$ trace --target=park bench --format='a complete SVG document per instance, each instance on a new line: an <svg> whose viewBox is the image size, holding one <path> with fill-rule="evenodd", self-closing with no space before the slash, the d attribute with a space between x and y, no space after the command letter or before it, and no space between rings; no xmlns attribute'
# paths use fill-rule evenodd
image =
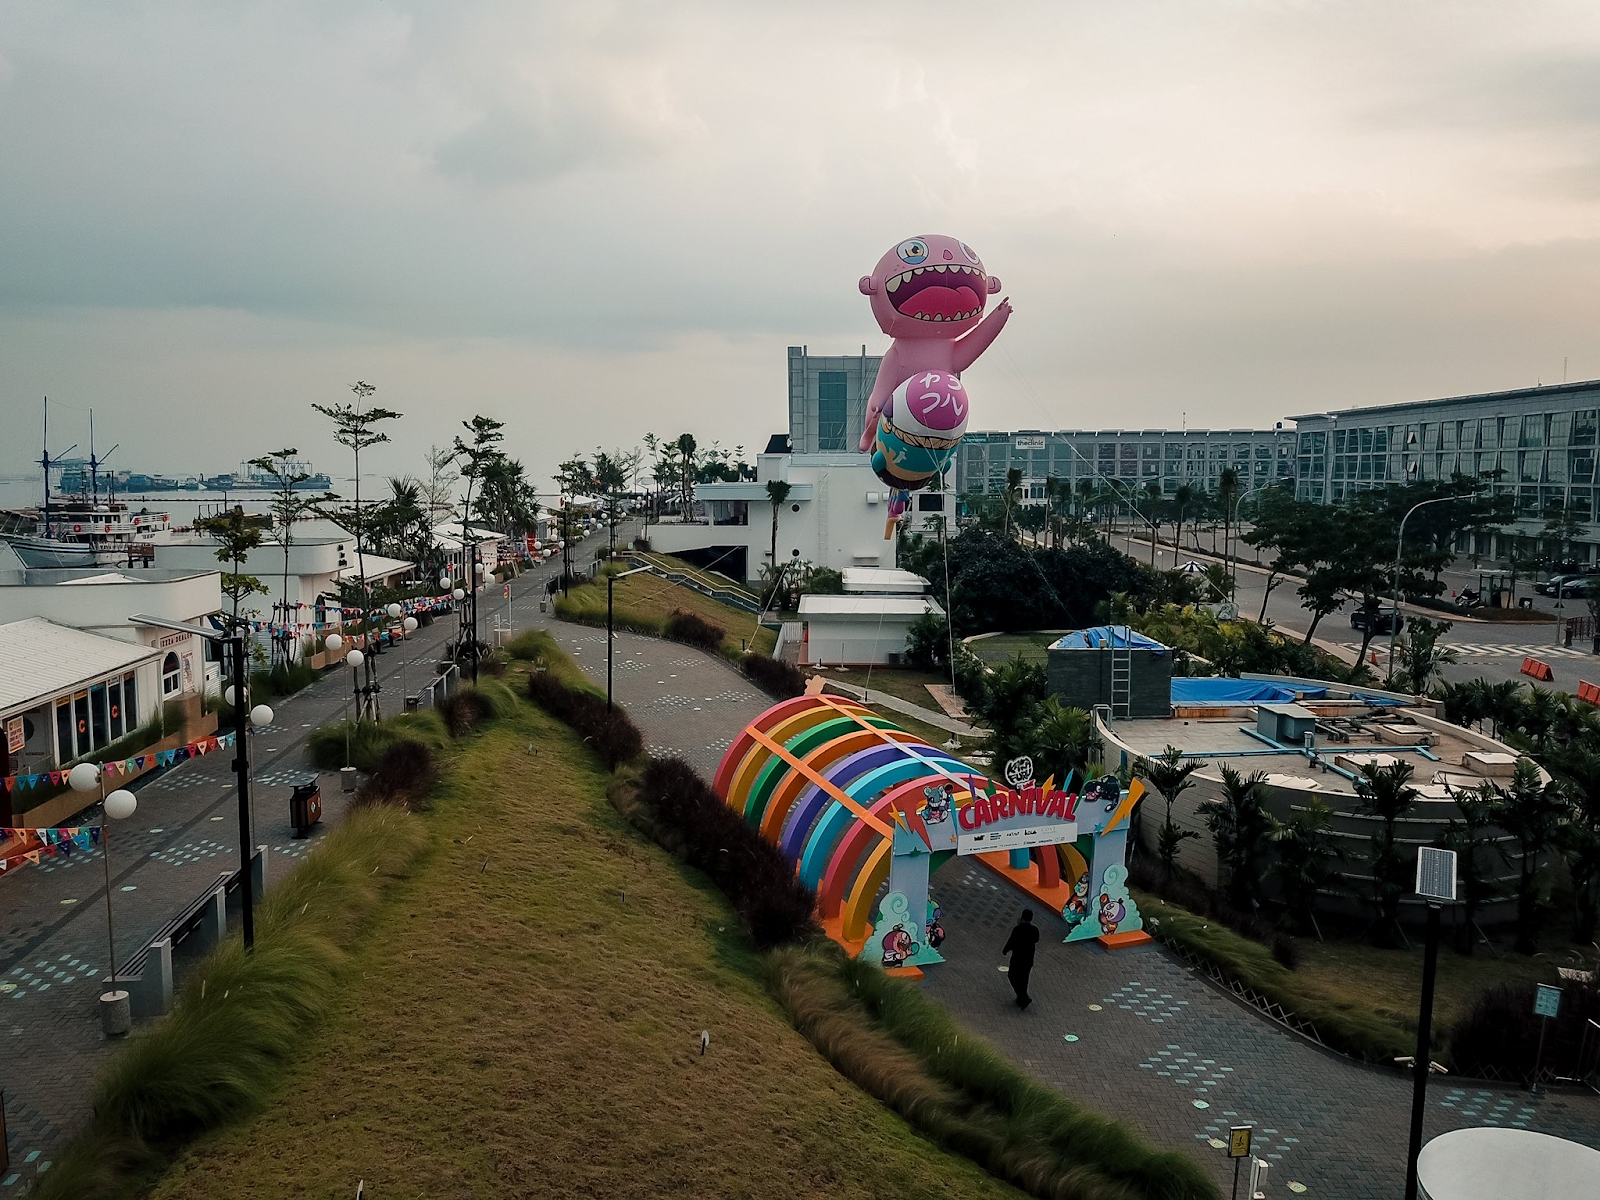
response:
<svg viewBox="0 0 1600 1200"><path fill-rule="evenodd" d="M209 884L147 941L143 948L118 968L114 985L128 991L133 1020L142 1021L165 1015L171 1010L174 993L174 953L182 946L188 957L203 957L226 937L228 901L239 889L241 872L237 869L219 873L215 881ZM258 901L265 886L265 846L258 846L254 861L255 891ZM109 989L113 982L105 979L104 986Z"/></svg>

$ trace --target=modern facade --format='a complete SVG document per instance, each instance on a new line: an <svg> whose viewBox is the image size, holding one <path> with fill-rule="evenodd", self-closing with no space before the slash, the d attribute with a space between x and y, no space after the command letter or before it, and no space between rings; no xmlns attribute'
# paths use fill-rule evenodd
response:
<svg viewBox="0 0 1600 1200"><path fill-rule="evenodd" d="M805 346L788 347L789 434L792 448L795 454L854 452L865 420L866 404L877 377L882 356L868 355L864 345L857 355L811 356Z"/></svg>
<svg viewBox="0 0 1600 1200"><path fill-rule="evenodd" d="M1600 379L1582 382L1310 414L1296 417L1297 496L1308 501L1337 502L1359 491L1409 481L1447 480L1455 473L1476 477L1493 476L1488 486L1516 498L1518 519L1507 535L1537 536L1549 511L1557 505L1583 523L1575 553L1586 561L1595 559L1600 533L1596 520L1596 456L1600 449ZM1505 538L1482 535L1479 544L1457 548L1490 557L1506 557Z"/></svg>
<svg viewBox="0 0 1600 1200"><path fill-rule="evenodd" d="M956 494L997 494L1004 491L1008 470L1022 471L1023 503L1044 503L1046 479L1066 479L1074 489L1083 478L1141 496L1148 484L1155 481L1169 498L1184 484L1197 491L1215 492L1224 468L1235 468L1243 490L1294 477L1296 442L1294 429L1282 426L1265 430L1034 430L968 433L956 457L953 486Z"/></svg>
<svg viewBox="0 0 1600 1200"><path fill-rule="evenodd" d="M757 481L702 483L695 488L696 503L690 519L668 518L647 527L646 536L654 550L678 555L738 580L758 580L771 557L772 508L765 485L772 479L789 483L790 492L778 515L778 562L804 562L841 571L849 567L895 567L895 539L887 535L888 489L871 470L867 456L852 451L814 454L767 452L757 457Z"/></svg>

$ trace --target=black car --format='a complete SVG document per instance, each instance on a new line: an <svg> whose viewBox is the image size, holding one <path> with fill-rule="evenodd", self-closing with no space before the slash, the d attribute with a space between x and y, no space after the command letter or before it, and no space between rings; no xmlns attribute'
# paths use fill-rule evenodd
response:
<svg viewBox="0 0 1600 1200"><path fill-rule="evenodd" d="M1369 631L1378 634L1398 633L1404 626L1404 617L1399 615L1392 608L1385 608L1374 611L1362 608L1354 610L1351 614L1351 628L1361 631Z"/></svg>

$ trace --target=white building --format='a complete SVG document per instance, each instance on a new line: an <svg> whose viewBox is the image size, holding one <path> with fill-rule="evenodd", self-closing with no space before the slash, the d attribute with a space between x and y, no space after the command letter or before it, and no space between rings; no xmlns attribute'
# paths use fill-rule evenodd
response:
<svg viewBox="0 0 1600 1200"><path fill-rule="evenodd" d="M825 595L809 594L800 598L799 614L805 630L800 652L800 664L833 666L898 665L902 661L911 624L926 613L942 616L944 609L927 596L870 594Z"/></svg>
<svg viewBox="0 0 1600 1200"><path fill-rule="evenodd" d="M220 574L215 570L83 568L28 569L0 565L0 623L43 617L55 624L160 651L158 696L170 700L215 689L220 673L209 642L199 637L135 624L129 618L140 613L200 627L221 609Z"/></svg>
<svg viewBox="0 0 1600 1200"><path fill-rule="evenodd" d="M780 563L803 562L839 570L852 567L894 568L896 561L895 541L888 520L889 490L870 469L868 457L858 453L790 454L786 438L779 437L757 458L757 481L697 484L694 520L670 518L648 527L646 534L654 551L675 554L739 580L757 581L772 558L772 508L766 483L777 479L789 484L789 493L778 511L777 556Z"/></svg>

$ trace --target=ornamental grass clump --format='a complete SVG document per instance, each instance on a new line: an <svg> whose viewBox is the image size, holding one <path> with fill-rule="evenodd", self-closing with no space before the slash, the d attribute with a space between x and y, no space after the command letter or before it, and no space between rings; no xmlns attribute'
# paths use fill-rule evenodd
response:
<svg viewBox="0 0 1600 1200"><path fill-rule="evenodd" d="M680 609L672 612L667 618L663 627L665 637L688 644L713 654L720 654L725 634L724 629L693 613Z"/></svg>
<svg viewBox="0 0 1600 1200"><path fill-rule="evenodd" d="M573 729L610 771L639 757L644 753L644 740L637 727L620 707L608 707L604 698L588 688L570 686L557 671L545 670L530 674L527 684L528 697L537 705Z"/></svg>
<svg viewBox="0 0 1600 1200"><path fill-rule="evenodd" d="M339 994L336 986L350 944L376 908L385 885L408 871L425 844L426 830L418 819L382 807L353 811L256 908L255 950L247 955L239 938L229 938L182 982L171 1016L133 1033L96 1086L93 1122L30 1193L37 1200L117 1200L137 1194L185 1142L241 1115L266 1100L286 1064L304 1049L307 1038Z"/></svg>
<svg viewBox="0 0 1600 1200"><path fill-rule="evenodd" d="M752 652L743 655L738 664L745 675L765 692L777 699L787 699L803 695L806 687L806 676L791 663Z"/></svg>

